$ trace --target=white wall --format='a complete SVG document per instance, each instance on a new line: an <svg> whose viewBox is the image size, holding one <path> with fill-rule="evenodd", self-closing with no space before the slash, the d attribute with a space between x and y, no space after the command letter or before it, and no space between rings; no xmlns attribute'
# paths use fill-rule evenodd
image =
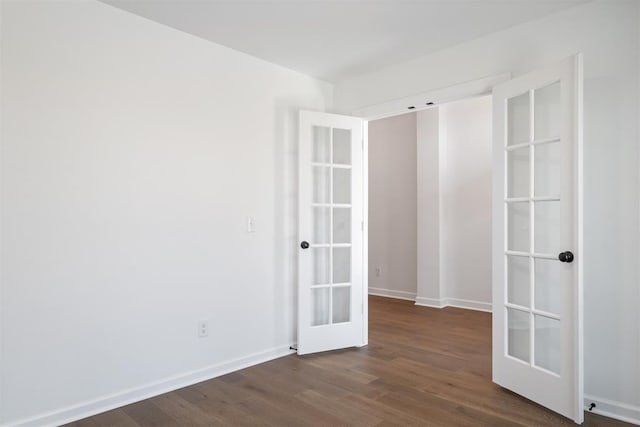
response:
<svg viewBox="0 0 640 427"><path fill-rule="evenodd" d="M492 298L492 263L491 259L492 237L492 110L491 97L486 96L447 104L439 106L441 148L443 152L440 165L441 214L440 222L441 256L440 278L443 297L453 304L465 304L490 310Z"/></svg>
<svg viewBox="0 0 640 427"><path fill-rule="evenodd" d="M48 414L33 423L60 423L64 417L72 417L212 375L245 364L287 353L295 336L294 289L296 245L296 120L298 108L325 110L331 103L331 86L94 1L2 1L1 229L2 397L0 424ZM199 318L210 319L209 338L198 338L197 324ZM255 216L257 232L246 234L246 216Z"/></svg>
<svg viewBox="0 0 640 427"><path fill-rule="evenodd" d="M585 390L588 396L602 402L606 399L611 400L610 410L620 413L625 411L623 404L631 405L627 413L640 421L640 329L638 260L639 208L638 142L639 88L638 10L640 3L633 1L597 1L571 8L548 17L384 69L341 82L336 88L335 95L337 110L346 112L398 98L487 76L507 72L518 75L578 52L584 52L585 76L585 125L584 134L585 194L584 255L585 277Z"/></svg>
<svg viewBox="0 0 640 427"><path fill-rule="evenodd" d="M417 219L416 134L416 115L412 113L369 122L368 138L369 148L369 262L369 293L411 299L415 298L417 285ZM380 274L376 273L379 267Z"/></svg>

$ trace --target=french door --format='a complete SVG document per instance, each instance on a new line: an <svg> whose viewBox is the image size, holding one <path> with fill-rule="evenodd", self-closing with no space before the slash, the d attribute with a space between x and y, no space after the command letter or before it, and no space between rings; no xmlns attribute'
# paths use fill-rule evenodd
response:
<svg viewBox="0 0 640 427"><path fill-rule="evenodd" d="M317 112L301 111L299 119L299 240L298 321L298 355L363 345L363 315L365 294L363 288L363 121L358 118Z"/></svg>
<svg viewBox="0 0 640 427"><path fill-rule="evenodd" d="M582 347L582 309L581 266L583 258L581 243L581 121L582 84L580 55L495 86L493 94L494 112L494 193L493 265L493 381L579 423L583 421Z"/></svg>

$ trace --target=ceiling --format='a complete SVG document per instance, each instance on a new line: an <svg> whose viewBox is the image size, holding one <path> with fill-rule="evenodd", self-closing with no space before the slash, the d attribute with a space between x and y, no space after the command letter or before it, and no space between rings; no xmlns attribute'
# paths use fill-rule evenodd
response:
<svg viewBox="0 0 640 427"><path fill-rule="evenodd" d="M579 0L334 0L101 0L109 4L166 25L217 43L330 82L334 82L445 48L548 15L586 1Z"/></svg>

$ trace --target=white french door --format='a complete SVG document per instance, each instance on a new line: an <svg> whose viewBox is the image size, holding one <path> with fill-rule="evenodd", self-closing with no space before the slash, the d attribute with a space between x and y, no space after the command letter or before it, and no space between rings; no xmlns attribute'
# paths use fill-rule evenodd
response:
<svg viewBox="0 0 640 427"><path fill-rule="evenodd" d="M363 309L364 305L363 276L363 120L358 118L317 112L301 111L299 120L299 232L298 329L298 355L363 345Z"/></svg>
<svg viewBox="0 0 640 427"><path fill-rule="evenodd" d="M581 233L581 157L582 95L581 56L577 56L498 85L494 89L494 219L493 244L493 381L498 384L580 423L583 419L582 340Z"/></svg>

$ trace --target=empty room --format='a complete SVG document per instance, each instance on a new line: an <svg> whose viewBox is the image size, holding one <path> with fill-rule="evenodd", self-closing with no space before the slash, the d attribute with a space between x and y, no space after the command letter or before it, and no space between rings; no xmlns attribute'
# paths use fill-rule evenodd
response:
<svg viewBox="0 0 640 427"><path fill-rule="evenodd" d="M640 43L640 2L633 0L361 0L0 0L0 426L537 426L640 426Z"/></svg>

